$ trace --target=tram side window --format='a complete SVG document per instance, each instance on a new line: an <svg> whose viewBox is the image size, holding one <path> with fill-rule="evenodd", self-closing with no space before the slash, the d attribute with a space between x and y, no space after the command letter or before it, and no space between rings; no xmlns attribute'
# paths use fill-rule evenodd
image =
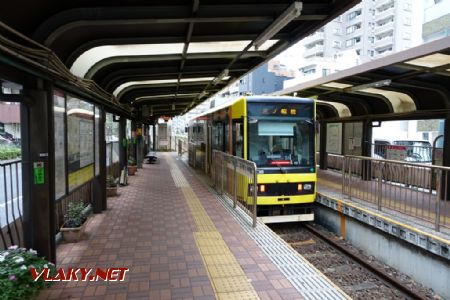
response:
<svg viewBox="0 0 450 300"><path fill-rule="evenodd" d="M213 149L221 151L223 151L223 124L221 123L215 123L213 127Z"/></svg>
<svg viewBox="0 0 450 300"><path fill-rule="evenodd" d="M234 155L238 157L243 158L243 126L242 121L239 122L233 121L233 155Z"/></svg>

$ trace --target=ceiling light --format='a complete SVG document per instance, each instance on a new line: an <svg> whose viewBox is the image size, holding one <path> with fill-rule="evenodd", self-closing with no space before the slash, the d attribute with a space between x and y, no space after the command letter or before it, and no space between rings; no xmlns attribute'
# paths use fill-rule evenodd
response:
<svg viewBox="0 0 450 300"><path fill-rule="evenodd" d="M378 82L373 82L366 84L355 86L350 88L350 90L351 92L360 91L371 88L376 88L385 86L389 86L391 84L391 80L389 79L385 79L387 80L376 81Z"/></svg>
<svg viewBox="0 0 450 300"><path fill-rule="evenodd" d="M443 66L449 64L450 64L450 55L439 53L429 55L425 56L405 62L405 64L407 64L424 67L433 68Z"/></svg>
<svg viewBox="0 0 450 300"><path fill-rule="evenodd" d="M176 110L175 109L175 104L172 104L172 111Z"/></svg>
<svg viewBox="0 0 450 300"><path fill-rule="evenodd" d="M337 82L330 82L320 85L323 87L333 88L342 89L348 88L354 86L350 84L341 83Z"/></svg>
<svg viewBox="0 0 450 300"><path fill-rule="evenodd" d="M296 18L301 14L302 6L302 2L296 1L291 4L276 20L272 23L253 41L253 45L254 45L256 49L260 48L265 42L271 38L276 34L289 23Z"/></svg>

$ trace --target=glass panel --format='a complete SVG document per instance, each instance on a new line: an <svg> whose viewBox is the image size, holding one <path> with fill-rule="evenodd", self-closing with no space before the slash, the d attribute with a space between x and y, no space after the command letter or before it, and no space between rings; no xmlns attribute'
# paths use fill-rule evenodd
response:
<svg viewBox="0 0 450 300"><path fill-rule="evenodd" d="M248 103L249 121L249 159L255 162L258 167L314 167L314 135L313 108L313 104L267 103Z"/></svg>
<svg viewBox="0 0 450 300"><path fill-rule="evenodd" d="M94 109L93 105L87 102L68 95L67 106L67 129L68 151L69 189L70 191L88 181L93 177L94 173Z"/></svg>
<svg viewBox="0 0 450 300"><path fill-rule="evenodd" d="M261 136L271 136L275 135L284 136L293 136L294 134L294 125L296 124L291 123L287 123L265 122L260 122L258 128L258 134Z"/></svg>
<svg viewBox="0 0 450 300"><path fill-rule="evenodd" d="M66 194L66 170L65 143L65 99L64 94L56 91L54 91L53 99L54 103L54 134L55 156L55 163L54 167L55 173L55 200L60 198Z"/></svg>
<svg viewBox="0 0 450 300"><path fill-rule="evenodd" d="M99 175L100 173L100 162L99 157L100 153L99 149L100 145L100 111L98 107L95 107L95 175Z"/></svg>

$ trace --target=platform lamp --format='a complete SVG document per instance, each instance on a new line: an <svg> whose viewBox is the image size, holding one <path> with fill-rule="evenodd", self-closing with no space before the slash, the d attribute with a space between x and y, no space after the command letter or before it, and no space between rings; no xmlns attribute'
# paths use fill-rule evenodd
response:
<svg viewBox="0 0 450 300"><path fill-rule="evenodd" d="M256 49L259 49L264 43L270 39L282 29L289 23L300 15L303 7L303 3L299 1L295 1L276 19L253 41L253 44Z"/></svg>

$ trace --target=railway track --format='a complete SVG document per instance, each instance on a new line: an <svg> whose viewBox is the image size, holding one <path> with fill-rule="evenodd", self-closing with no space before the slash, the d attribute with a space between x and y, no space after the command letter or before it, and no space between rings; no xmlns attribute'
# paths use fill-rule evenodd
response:
<svg viewBox="0 0 450 300"><path fill-rule="evenodd" d="M365 256L361 252L333 234L330 233L315 225L297 224L278 224L271 227L276 233L293 247L298 252L307 259L353 299L443 299L431 290L417 283L407 276L377 261L372 257Z"/></svg>

